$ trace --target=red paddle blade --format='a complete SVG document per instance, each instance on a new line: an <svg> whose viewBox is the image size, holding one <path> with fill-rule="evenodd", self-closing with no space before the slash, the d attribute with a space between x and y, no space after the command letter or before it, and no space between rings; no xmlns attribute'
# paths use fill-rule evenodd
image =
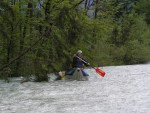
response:
<svg viewBox="0 0 150 113"><path fill-rule="evenodd" d="M95 69L97 73L103 77L105 76L105 72L102 70L98 68Z"/></svg>

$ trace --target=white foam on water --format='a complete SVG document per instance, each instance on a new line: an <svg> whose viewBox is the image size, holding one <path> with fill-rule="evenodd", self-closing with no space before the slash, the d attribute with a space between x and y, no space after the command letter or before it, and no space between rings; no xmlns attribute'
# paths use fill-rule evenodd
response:
<svg viewBox="0 0 150 113"><path fill-rule="evenodd" d="M5 83L2 81L0 81L0 113L149 113L150 111L150 66L148 63L147 65L115 66L105 67L101 68L107 73L104 78L97 74L94 69L87 69L86 72L90 74L89 81L63 81L65 80L59 81L54 81L39 83L29 82L21 84L18 82Z"/></svg>

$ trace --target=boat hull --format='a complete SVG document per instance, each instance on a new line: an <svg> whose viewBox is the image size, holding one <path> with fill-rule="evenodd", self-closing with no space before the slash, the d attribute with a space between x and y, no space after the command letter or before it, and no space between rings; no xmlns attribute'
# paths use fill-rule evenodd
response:
<svg viewBox="0 0 150 113"><path fill-rule="evenodd" d="M84 71L83 73L84 70L80 68L76 68L72 75L67 75L67 72L66 75L65 79L74 80L83 81L87 81L88 79L88 73L87 75ZM86 75L85 76L85 74L86 74Z"/></svg>

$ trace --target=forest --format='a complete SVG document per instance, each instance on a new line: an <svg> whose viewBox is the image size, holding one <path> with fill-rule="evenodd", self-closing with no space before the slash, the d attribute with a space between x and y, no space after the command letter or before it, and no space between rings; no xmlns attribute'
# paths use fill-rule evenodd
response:
<svg viewBox="0 0 150 113"><path fill-rule="evenodd" d="M84 58L94 66L107 66L141 64L148 63L150 60L150 0L0 0L0 79L6 79L11 76L12 77L20 77L18 76L28 77L34 74L38 79L38 81L44 81L48 79L46 74L50 73L57 72L61 70L66 70L71 69L71 64L73 55L75 54L78 49L82 50Z"/></svg>

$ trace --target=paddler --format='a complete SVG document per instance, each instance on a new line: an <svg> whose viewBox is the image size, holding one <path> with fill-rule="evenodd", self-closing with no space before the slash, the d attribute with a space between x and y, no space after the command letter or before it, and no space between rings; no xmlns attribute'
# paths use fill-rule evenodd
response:
<svg viewBox="0 0 150 113"><path fill-rule="evenodd" d="M76 54L74 54L73 58L72 67L73 69L71 71L67 72L62 72L64 73L60 72L58 74L59 76L55 79L58 80L62 80L60 79L66 76L64 75L73 75L73 73L74 73L76 68L81 68L82 70L82 74L85 76L90 76L83 70L84 66L88 66L91 64L87 62L82 58L82 51L80 50L78 50Z"/></svg>

